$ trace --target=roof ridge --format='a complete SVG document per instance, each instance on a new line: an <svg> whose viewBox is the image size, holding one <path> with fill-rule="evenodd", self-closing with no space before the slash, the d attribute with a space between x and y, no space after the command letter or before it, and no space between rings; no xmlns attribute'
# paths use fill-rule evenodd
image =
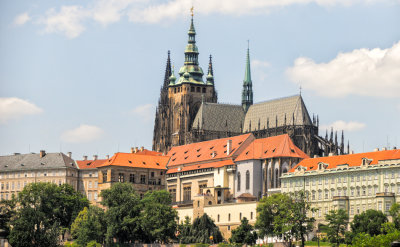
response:
<svg viewBox="0 0 400 247"><path fill-rule="evenodd" d="M217 103L209 102L203 102L203 104L208 105L216 105L231 106L236 106L241 107L241 105L237 104L229 103L221 102Z"/></svg>

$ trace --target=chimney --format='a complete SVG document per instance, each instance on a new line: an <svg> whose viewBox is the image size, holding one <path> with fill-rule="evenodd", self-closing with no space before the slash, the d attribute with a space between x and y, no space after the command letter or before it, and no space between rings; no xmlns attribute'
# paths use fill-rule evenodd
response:
<svg viewBox="0 0 400 247"><path fill-rule="evenodd" d="M393 150L396 150L398 148L395 146L394 145Z"/></svg>
<svg viewBox="0 0 400 247"><path fill-rule="evenodd" d="M142 146L141 145L140 151L143 152L144 151L144 147Z"/></svg>
<svg viewBox="0 0 400 247"><path fill-rule="evenodd" d="M93 160L97 160L98 156L99 155L93 155Z"/></svg>
<svg viewBox="0 0 400 247"><path fill-rule="evenodd" d="M332 151L331 154L330 152L328 156L330 157L334 156L333 155Z"/></svg>
<svg viewBox="0 0 400 247"><path fill-rule="evenodd" d="M70 158L72 158L72 152L67 152L67 156Z"/></svg>
<svg viewBox="0 0 400 247"><path fill-rule="evenodd" d="M138 151L138 147L135 147L134 149L134 153L137 153Z"/></svg>
<svg viewBox="0 0 400 247"><path fill-rule="evenodd" d="M43 158L46 154L45 150L40 150L40 157Z"/></svg>
<svg viewBox="0 0 400 247"><path fill-rule="evenodd" d="M135 153L135 150L132 146L131 149L131 153Z"/></svg>
<svg viewBox="0 0 400 247"><path fill-rule="evenodd" d="M314 158L318 158L319 156L318 155L314 155L313 159Z"/></svg>
<svg viewBox="0 0 400 247"><path fill-rule="evenodd" d="M379 148L375 148L374 151L375 152L379 151Z"/></svg>
<svg viewBox="0 0 400 247"><path fill-rule="evenodd" d="M385 146L384 148L383 146L382 151L386 151L387 150Z"/></svg>
<svg viewBox="0 0 400 247"><path fill-rule="evenodd" d="M227 155L228 156L229 156L232 150L232 140L227 140L227 153L226 151Z"/></svg>
<svg viewBox="0 0 400 247"><path fill-rule="evenodd" d="M109 159L109 155L106 155L106 159Z"/></svg>
<svg viewBox="0 0 400 247"><path fill-rule="evenodd" d="M89 156L83 156L83 160L87 160L87 157Z"/></svg>
<svg viewBox="0 0 400 247"><path fill-rule="evenodd" d="M353 151L352 149L351 154L354 154L354 150Z"/></svg>

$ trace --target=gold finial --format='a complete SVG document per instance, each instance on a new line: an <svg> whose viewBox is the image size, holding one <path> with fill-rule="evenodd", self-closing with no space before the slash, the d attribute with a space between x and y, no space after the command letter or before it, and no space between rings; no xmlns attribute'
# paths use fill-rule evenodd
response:
<svg viewBox="0 0 400 247"><path fill-rule="evenodd" d="M191 11L191 15L193 18L194 12L193 14L194 7L192 6L190 10Z"/></svg>

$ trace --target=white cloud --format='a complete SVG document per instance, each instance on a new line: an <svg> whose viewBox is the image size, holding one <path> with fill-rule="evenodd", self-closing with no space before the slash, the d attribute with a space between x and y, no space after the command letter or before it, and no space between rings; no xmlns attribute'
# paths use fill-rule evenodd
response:
<svg viewBox="0 0 400 247"><path fill-rule="evenodd" d="M349 95L355 95L390 98L400 97L400 41L391 47L386 49L374 48L376 49L357 49L347 53L340 53L332 60L326 63L315 63L312 59L305 57L301 57L296 59L293 67L287 69L287 74L291 80L306 89L313 90L322 96L331 97L341 97Z"/></svg>
<svg viewBox="0 0 400 247"><path fill-rule="evenodd" d="M99 139L104 135L104 131L100 128L96 126L92 125L81 124L80 126L74 129L66 131L61 135L61 139L66 142L73 143L78 143L89 142L94 141Z"/></svg>
<svg viewBox="0 0 400 247"><path fill-rule="evenodd" d="M313 3L327 7L337 5L348 6L359 3L367 3L376 2L380 0L279 0L248 0L245 5L242 0L198 0L194 1L182 0L171 0L167 1L151 0L100 0L93 2L87 6L80 6L76 5L66 6L62 6L58 12L54 9L50 9L40 22L45 25L45 32L50 33L54 32L63 34L69 38L74 38L80 35L85 29L84 22L89 20L101 23L103 26L120 21L125 15L131 22L146 23L159 23L168 20L173 20L184 16L188 17L191 6L195 5L195 14L201 14L205 15L212 14L235 15L251 15L268 13L275 8L283 7L295 4L308 4ZM389 2L398 0L384 0Z"/></svg>
<svg viewBox="0 0 400 247"><path fill-rule="evenodd" d="M13 23L17 26L21 26L28 22L31 19L28 13L26 12L24 13L23 13L15 17Z"/></svg>
<svg viewBox="0 0 400 247"><path fill-rule="evenodd" d="M34 104L29 102L25 100L14 97L9 97L11 98L0 98L0 124L4 124L11 120L16 119L18 119L26 115L32 115L39 114L43 112L43 110Z"/></svg>
<svg viewBox="0 0 400 247"><path fill-rule="evenodd" d="M41 19L40 22L45 25L45 33L59 33L63 34L70 39L78 37L85 29L85 28L81 22L90 16L90 12L82 7L76 5L72 6L62 6L60 11L58 12L54 9L47 10L46 17Z"/></svg>
<svg viewBox="0 0 400 247"><path fill-rule="evenodd" d="M146 105L142 105L135 107L132 111L132 113L140 117L145 121L147 121L151 120L154 113L154 111L153 113L154 108L152 104L144 104Z"/></svg>
<svg viewBox="0 0 400 247"><path fill-rule="evenodd" d="M340 121L336 121L330 124L320 126L320 129L328 129L328 130L332 128L335 130L339 130L350 131L357 131L362 129L366 127L366 125L367 124L354 121L344 122L346 121L338 120Z"/></svg>

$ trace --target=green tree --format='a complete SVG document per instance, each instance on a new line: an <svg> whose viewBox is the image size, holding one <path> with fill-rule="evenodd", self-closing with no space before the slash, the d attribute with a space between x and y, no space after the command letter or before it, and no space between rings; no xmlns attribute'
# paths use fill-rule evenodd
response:
<svg viewBox="0 0 400 247"><path fill-rule="evenodd" d="M357 247L367 247L386 246L390 246L390 245L393 241L398 240L400 239L400 231L396 229L395 224L391 223L383 223L382 226L381 230L382 234L374 235L376 236L371 236L370 234L361 232L356 234L352 242L352 246Z"/></svg>
<svg viewBox="0 0 400 247"><path fill-rule="evenodd" d="M9 239L11 245L15 247L24 246L45 246L47 247L58 246L58 240L62 228L69 228L68 222L72 222L72 217L89 204L88 200L78 193L69 185L60 186L50 183L33 183L26 186L18 195L16 201L18 208L15 216L11 221L12 228L10 232Z"/></svg>
<svg viewBox="0 0 400 247"><path fill-rule="evenodd" d="M139 239L140 241L142 233L140 226L141 221L140 218L141 206L140 201L131 184L125 183L114 183L110 189L103 190L100 195L103 199L101 203L108 208L105 214L105 218L107 223L106 240L108 244L112 243L114 238L120 243L127 243Z"/></svg>
<svg viewBox="0 0 400 247"><path fill-rule="evenodd" d="M175 234L177 229L177 224L178 218L177 211L171 207L171 202L172 202L170 194L164 190L159 191L147 192L141 202L142 202L143 207L141 215L141 226L144 234L143 237L145 242L153 242L157 241L162 243L166 243L171 240L176 238Z"/></svg>
<svg viewBox="0 0 400 247"><path fill-rule="evenodd" d="M191 243L191 237L190 233L192 226L189 216L186 216L184 221L179 224L178 227L178 238L180 243Z"/></svg>
<svg viewBox="0 0 400 247"><path fill-rule="evenodd" d="M399 229L400 229L400 204L396 203L394 203L391 207L389 211L390 215L392 216L393 222L394 223L396 228Z"/></svg>
<svg viewBox="0 0 400 247"><path fill-rule="evenodd" d="M382 211L372 210L374 209L370 209L365 211L360 214L354 216L354 218L350 226L353 233L354 234L363 233L367 233L371 236L373 236L377 235L381 233L381 230L382 224L387 222L388 220L384 213Z"/></svg>
<svg viewBox="0 0 400 247"><path fill-rule="evenodd" d="M206 243L210 244L217 243L221 242L223 239L222 235L218 227L215 225L213 220L205 213L200 217L195 219L191 228L190 235L189 243Z"/></svg>
<svg viewBox="0 0 400 247"><path fill-rule="evenodd" d="M260 236L263 237L267 235L280 237L291 245L293 239L301 239L301 245L304 246L305 240L305 235L312 231L315 218L307 216L307 215L314 210L306 200L305 193L301 191L290 195L286 194L274 194L268 197L264 197L260 202L257 208L258 215L256 223L256 227L259 231Z"/></svg>
<svg viewBox="0 0 400 247"><path fill-rule="evenodd" d="M336 243L337 247L339 245L343 238L344 238L348 223L349 219L348 215L346 211L342 209L338 209L340 210L332 210L327 214L325 215L325 219L328 223L327 233L329 241L332 243Z"/></svg>
<svg viewBox="0 0 400 247"><path fill-rule="evenodd" d="M11 200L1 200L0 203L0 229L5 230L5 232L6 238L7 238L10 231L10 222L12 218L15 215L16 211L16 207L15 209L16 203L14 196L15 195L13 195Z"/></svg>
<svg viewBox="0 0 400 247"><path fill-rule="evenodd" d="M248 221L246 217L244 217L241 221L241 225L237 228L233 230L232 231L232 235L230 239L229 238L229 242L234 243L239 243L249 245L254 245L256 242L257 238L257 234L254 230L254 227L248 223Z"/></svg>
<svg viewBox="0 0 400 247"><path fill-rule="evenodd" d="M94 206L90 206L89 208L86 207L80 212L71 226L71 232L72 236L76 239L76 241L79 245L86 246L90 242L95 241L93 242L103 243L106 231L106 224L104 215L104 210L98 207Z"/></svg>

